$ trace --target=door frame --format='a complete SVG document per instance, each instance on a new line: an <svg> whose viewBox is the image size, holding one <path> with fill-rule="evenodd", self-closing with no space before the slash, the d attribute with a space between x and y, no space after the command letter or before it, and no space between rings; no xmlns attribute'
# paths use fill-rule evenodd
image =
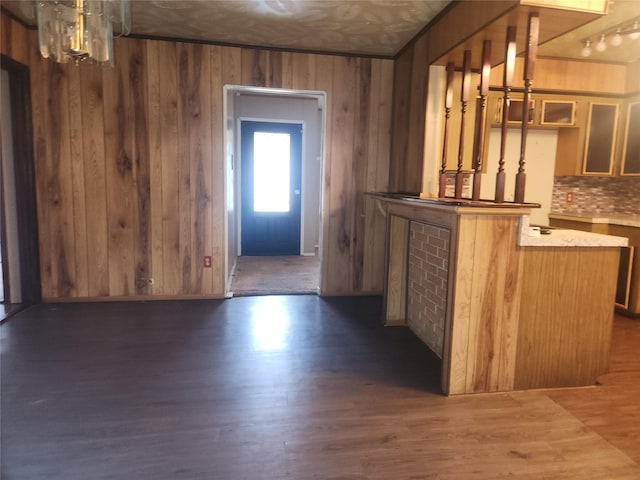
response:
<svg viewBox="0 0 640 480"><path fill-rule="evenodd" d="M326 160L326 149L327 95L326 91L285 89L277 88L256 87L228 84L223 86L223 117L225 126L223 139L224 151L223 155L224 163L223 173L224 183L223 195L224 201L224 224L223 228L224 242L223 282L225 298L232 296L230 285L235 266L235 256L233 260L234 264L230 266L230 247L229 242L230 236L229 213L230 203L235 210L236 231L231 233L235 234L236 243L233 247L235 252L239 252L237 244L240 242L238 214L240 210L237 199L240 161L238 144L240 135L240 117L235 123L233 109L229 104L230 99L241 93L251 93L286 99L291 98L308 98L317 100L321 111L320 132L320 181L319 216L320 220L318 244L318 253L321 262L319 285L321 285L324 276L326 259L323 253L324 233L324 199L326 188L325 176ZM302 168L303 182L305 173L304 150L307 132L303 121L299 120L264 119L244 118L241 120L252 120L272 122L295 123L303 123L303 154ZM302 238L305 219L303 210L301 216L301 250L302 248ZM306 190L302 188L303 196ZM232 196L230 201L230 191Z"/></svg>
<svg viewBox="0 0 640 480"><path fill-rule="evenodd" d="M19 258L21 286L21 304L26 306L41 302L41 293L38 224L32 121L31 112L30 75L28 67L4 55L0 55L0 67L8 72L11 97L13 156L16 192L18 240L20 244ZM2 235L5 237L4 212L3 213ZM3 244L7 239L3 238Z"/></svg>
<svg viewBox="0 0 640 480"><path fill-rule="evenodd" d="M240 257L242 254L242 214L243 200L241 184L242 184L242 133L241 125L243 121L247 121L269 123L296 124L302 128L301 145L301 183L305 176L305 151L304 147L306 139L306 126L304 121L297 120L269 119L254 117L238 117L236 125L236 150L238 159L236 172L237 172L235 187L238 193L237 224L237 252ZM301 188L300 227L298 234L299 236L299 255L303 254L303 234L305 225L304 210L303 205L304 205L306 189Z"/></svg>

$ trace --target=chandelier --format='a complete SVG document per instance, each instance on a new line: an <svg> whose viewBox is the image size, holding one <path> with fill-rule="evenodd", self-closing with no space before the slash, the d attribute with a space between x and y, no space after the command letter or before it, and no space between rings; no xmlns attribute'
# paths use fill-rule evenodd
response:
<svg viewBox="0 0 640 480"><path fill-rule="evenodd" d="M131 25L129 0L42 0L36 2L36 10L40 52L44 58L48 58L59 63L66 63L71 59L77 64L82 61L108 62L113 64L113 48L114 26L117 36L129 34Z"/></svg>
<svg viewBox="0 0 640 480"><path fill-rule="evenodd" d="M631 40L638 40L640 37L640 17L639 17L600 33L596 35L597 40L594 47L597 52L604 52L609 46L618 47L622 45L625 37L627 37ZM591 38L586 38L581 41L583 45L581 52L582 57L589 57L592 53L592 42Z"/></svg>

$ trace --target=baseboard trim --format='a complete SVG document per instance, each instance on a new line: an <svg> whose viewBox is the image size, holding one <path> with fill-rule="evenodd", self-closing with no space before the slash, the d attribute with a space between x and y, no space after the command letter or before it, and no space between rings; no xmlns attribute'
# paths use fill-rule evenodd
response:
<svg viewBox="0 0 640 480"><path fill-rule="evenodd" d="M221 300L225 298L224 295L160 295L122 296L79 297L43 297L42 302L45 303L87 303L110 302L128 302L151 301L164 301L187 300Z"/></svg>

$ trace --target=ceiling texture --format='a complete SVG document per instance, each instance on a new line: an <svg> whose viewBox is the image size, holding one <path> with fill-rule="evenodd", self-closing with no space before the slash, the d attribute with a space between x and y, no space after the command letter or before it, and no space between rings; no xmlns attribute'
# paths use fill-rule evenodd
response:
<svg viewBox="0 0 640 480"><path fill-rule="evenodd" d="M161 37L238 45L271 47L291 50L389 57L393 57L439 13L449 4L450 0L131 0L132 34L139 36ZM640 0L610 0L609 14L541 45L538 52L539 56L582 59L580 54L585 39L590 38L594 44L598 34L640 16ZM626 40L621 46L608 48L605 52L593 52L589 60L622 63L637 61L640 57L640 40L634 41ZM34 25L36 20L25 17L22 1L0 0L0 5L27 23Z"/></svg>
<svg viewBox="0 0 640 480"><path fill-rule="evenodd" d="M132 34L143 36L166 37L239 45L272 47L293 50L391 57L397 53L451 1L448 0L131 0ZM33 25L35 20L26 18L19 1L0 0L1 5L23 20Z"/></svg>

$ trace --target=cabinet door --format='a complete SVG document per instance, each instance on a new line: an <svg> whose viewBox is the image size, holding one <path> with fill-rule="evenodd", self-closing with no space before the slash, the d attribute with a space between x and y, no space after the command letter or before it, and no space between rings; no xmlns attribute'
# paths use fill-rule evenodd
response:
<svg viewBox="0 0 640 480"><path fill-rule="evenodd" d="M612 104L590 103L589 109L583 166L583 174L609 175L612 173L613 165L614 147L616 132L618 113L618 104Z"/></svg>
<svg viewBox="0 0 640 480"><path fill-rule="evenodd" d="M507 123L512 124L521 125L523 118L523 99L510 99ZM499 98L497 104L495 117L498 124L502 124L502 118L503 98ZM528 124L533 124L535 116L535 100L529 100L529 111Z"/></svg>
<svg viewBox="0 0 640 480"><path fill-rule="evenodd" d="M629 300L631 285L633 259L634 257L634 246L622 247L619 262L619 271L616 292L615 303L624 308L629 308Z"/></svg>
<svg viewBox="0 0 640 480"><path fill-rule="evenodd" d="M628 104L628 110L623 157L622 175L640 175L640 102Z"/></svg>
<svg viewBox="0 0 640 480"><path fill-rule="evenodd" d="M570 126L575 125L575 109L576 101L542 100L542 109L540 123L541 125L562 126Z"/></svg>

